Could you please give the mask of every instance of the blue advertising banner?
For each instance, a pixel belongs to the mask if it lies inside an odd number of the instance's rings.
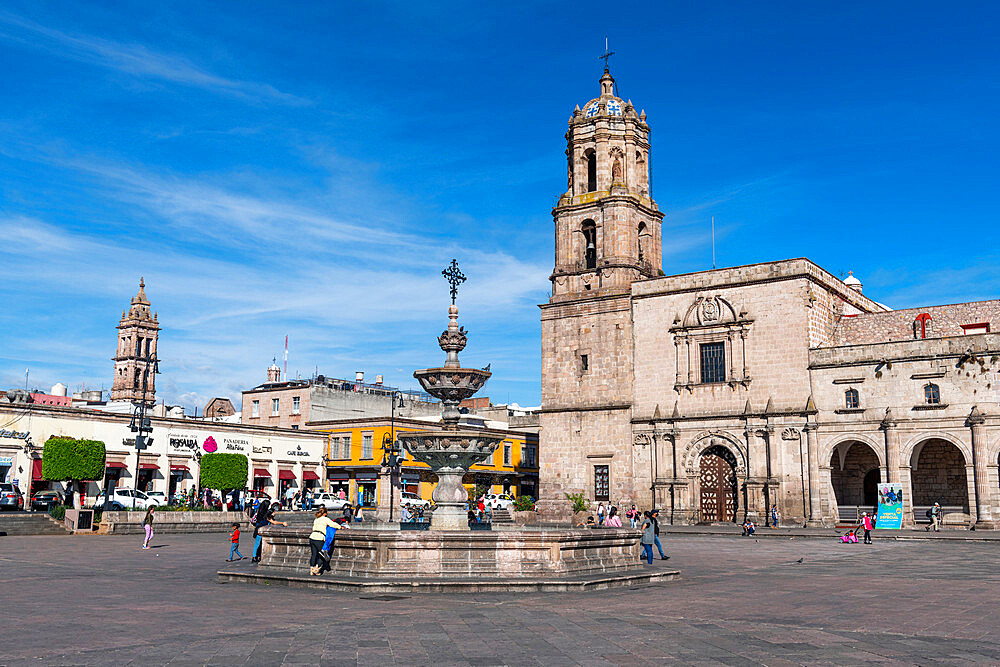
[[[902,484],[898,483],[880,483],[878,487],[878,507],[875,529],[901,529],[903,506]]]

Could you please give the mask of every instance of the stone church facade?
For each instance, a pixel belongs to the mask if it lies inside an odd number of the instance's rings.
[[[555,207],[555,264],[550,302],[542,305],[542,377],[540,510],[554,517],[567,511],[566,493],[581,493],[589,500],[661,508],[661,519],[674,523],[767,521],[768,507],[776,504],[785,524],[829,525],[855,519],[860,511],[872,509],[879,481],[903,484],[905,525],[923,520],[925,507],[940,502],[948,523],[994,529],[1000,519],[1000,300],[894,311],[862,294],[861,282],[852,276],[843,281],[804,258],[670,276],[661,272],[661,215],[649,191],[649,128],[644,114],[616,96],[612,76],[605,70],[599,96],[574,111],[567,134],[568,188]]]

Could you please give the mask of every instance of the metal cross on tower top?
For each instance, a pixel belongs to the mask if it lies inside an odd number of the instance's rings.
[[[466,277],[459,269],[457,260],[453,259],[449,267],[442,271],[442,274],[450,285],[450,293],[453,306],[457,297],[458,289],[458,285],[465,281]]]
[[[608,41],[606,36],[605,52],[599,56],[599,59],[603,59],[605,63],[605,69],[608,70],[608,64],[609,58],[615,54],[615,52],[610,51],[608,47]]]

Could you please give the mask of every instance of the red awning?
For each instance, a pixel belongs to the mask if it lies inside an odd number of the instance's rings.
[[[159,466],[155,464],[151,463],[140,463],[139,468],[141,470],[158,470]]]
[[[121,462],[107,462],[106,464],[106,468],[125,468],[127,467],[125,463]]]
[[[43,463],[42,459],[34,459],[32,462],[32,479],[33,481],[42,479],[42,475]]]
[[[314,472],[310,471],[303,471],[303,480],[319,480],[320,478],[318,474]]]
[[[187,471],[190,469],[185,465],[181,465],[173,464],[170,467],[171,472],[176,471],[182,472]]]
[[[254,468],[254,477],[270,477],[270,474],[267,469],[261,468]]]
[[[284,480],[295,480],[296,478],[294,474],[291,470],[279,470],[279,479]]]

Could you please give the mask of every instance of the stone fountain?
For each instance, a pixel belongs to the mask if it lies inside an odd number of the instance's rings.
[[[639,564],[639,531],[627,529],[557,529],[549,527],[504,526],[492,531],[473,531],[468,527],[466,510],[467,494],[461,480],[470,467],[493,454],[505,434],[484,429],[459,428],[461,400],[473,396],[492,375],[487,369],[462,369],[457,354],[465,348],[468,334],[458,325],[457,284],[465,280],[454,261],[443,273],[452,285],[448,327],[438,339],[446,358],[443,366],[414,371],[414,376],[428,393],[442,400],[442,427],[425,431],[399,433],[400,444],[416,459],[429,465],[439,479],[432,496],[436,504],[429,531],[400,530],[398,524],[382,523],[338,531],[326,576],[309,576],[309,524],[264,527],[260,532],[263,537],[262,560],[257,568],[240,562],[218,573],[223,580],[373,592],[432,591],[476,592],[557,591],[599,589],[674,579],[678,572]]]
[[[503,440],[503,435],[480,429],[459,429],[460,413],[458,407],[462,401],[479,391],[491,375],[488,370],[461,368],[457,354],[466,347],[467,333],[457,324],[458,308],[453,302],[449,309],[449,325],[438,339],[440,346],[447,356],[442,367],[417,370],[413,374],[427,392],[442,401],[442,428],[428,431],[399,433],[398,438],[403,448],[417,460],[429,465],[438,478],[438,483],[431,494],[436,506],[432,516],[431,528],[449,530],[468,527],[466,510],[467,492],[462,483],[463,477],[471,466],[488,458]]]

